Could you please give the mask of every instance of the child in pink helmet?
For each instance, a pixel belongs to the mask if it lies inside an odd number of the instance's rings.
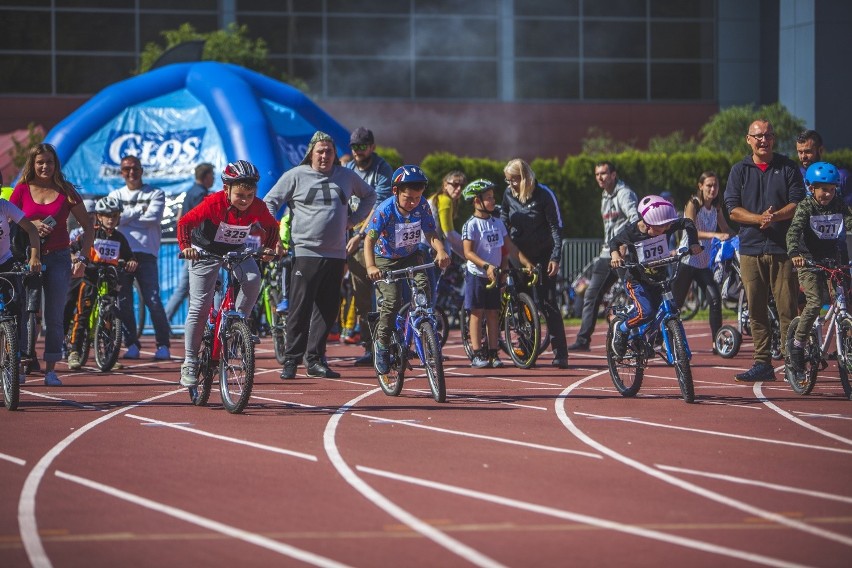
[[[701,249],[696,228],[692,220],[679,217],[673,204],[657,195],[650,195],[641,199],[638,204],[639,220],[624,227],[609,243],[612,268],[618,268],[624,265],[626,259],[634,263],[643,264],[673,256],[677,252],[669,248],[669,236],[680,230],[685,231],[691,254],[700,254]],[[615,328],[613,336],[613,349],[619,357],[624,355],[630,328],[640,325],[653,318],[663,298],[658,284],[670,277],[666,266],[652,269],[632,268],[625,273],[626,288],[633,304],[630,309],[625,320]]]

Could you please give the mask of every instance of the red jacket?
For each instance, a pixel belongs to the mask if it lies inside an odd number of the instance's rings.
[[[238,241],[249,233],[260,235],[262,247],[274,249],[278,241],[278,225],[261,199],[255,198],[246,211],[241,211],[230,205],[225,191],[219,191],[206,197],[203,201],[180,218],[176,232],[181,251],[194,245],[213,253],[220,254],[242,248],[244,243]],[[246,227],[250,229],[244,233],[237,228]]]

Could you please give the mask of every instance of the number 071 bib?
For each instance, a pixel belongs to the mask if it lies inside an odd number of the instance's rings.
[[[834,240],[839,238],[844,230],[843,216],[839,213],[825,215],[812,215],[810,218],[810,227],[820,240]]]

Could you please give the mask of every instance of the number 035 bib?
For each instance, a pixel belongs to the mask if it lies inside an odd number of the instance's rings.
[[[220,221],[214,240],[216,242],[233,245],[239,245],[245,243],[250,233],[250,227],[244,226],[233,225]]]
[[[93,260],[96,262],[103,262],[116,263],[119,258],[120,248],[120,243],[117,241],[106,239],[95,239],[93,243]]]
[[[810,218],[810,227],[820,240],[837,240],[843,233],[844,229],[843,216],[839,213],[825,215],[812,215]]]

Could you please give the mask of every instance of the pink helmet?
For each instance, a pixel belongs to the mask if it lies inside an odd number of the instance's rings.
[[[662,226],[677,220],[679,216],[673,204],[661,197],[656,195],[649,195],[640,200],[638,206],[638,211],[642,219],[646,224],[654,226]]]

